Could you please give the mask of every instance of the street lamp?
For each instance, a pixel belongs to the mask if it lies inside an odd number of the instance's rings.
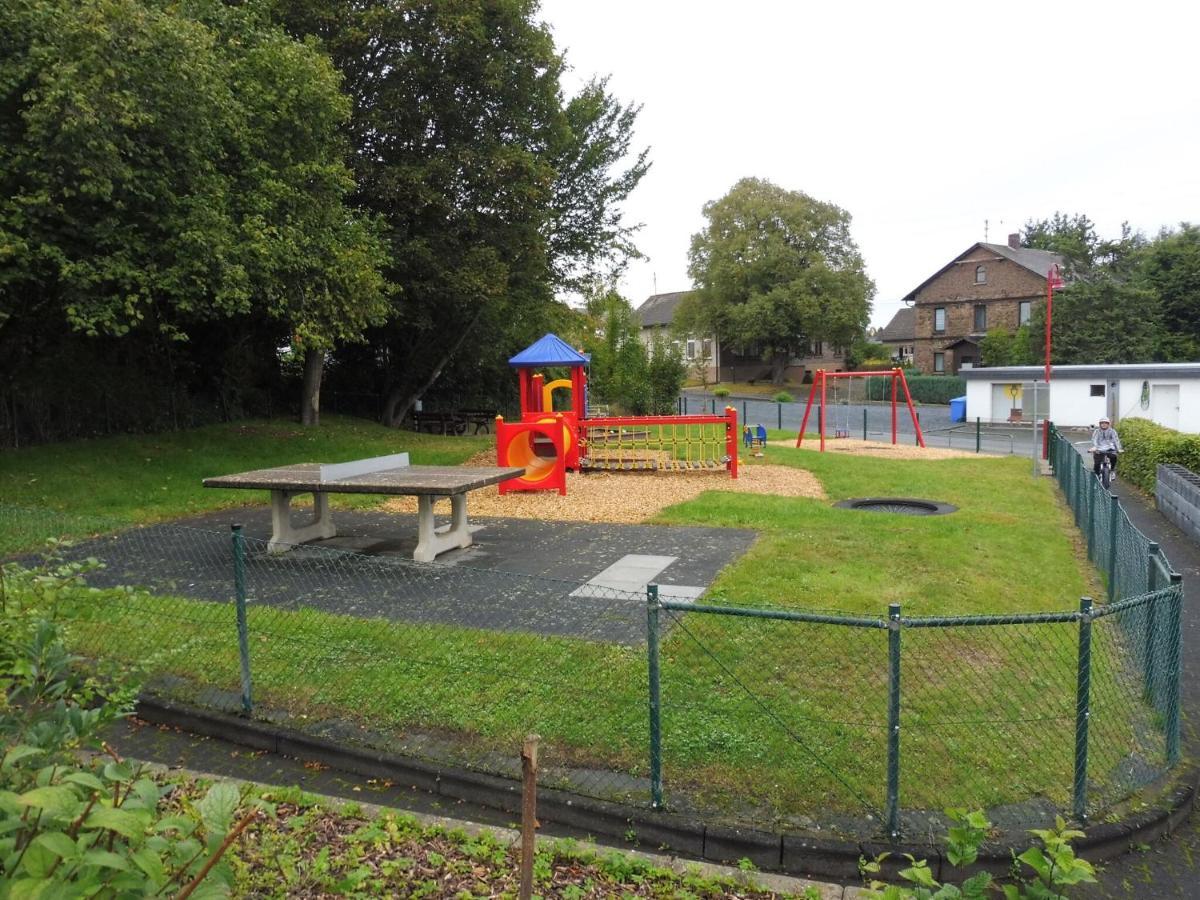
[[[1059,266],[1055,263],[1051,265],[1047,273],[1047,304],[1045,334],[1045,380],[1049,385],[1051,377],[1051,342],[1052,320],[1052,309],[1053,291],[1063,288],[1065,283],[1062,277]]]

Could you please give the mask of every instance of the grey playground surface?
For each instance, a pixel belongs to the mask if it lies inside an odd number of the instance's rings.
[[[231,523],[243,524],[247,550],[245,573],[248,604],[290,610],[306,608],[363,618],[565,636],[635,645],[646,641],[646,583],[658,583],[662,597],[695,600],[726,565],[744,554],[757,535],[749,530],[475,518],[474,546],[441,555],[437,563],[417,564],[410,559],[416,539],[416,516],[365,510],[334,510],[340,536],[304,544],[277,556],[265,552],[271,531],[268,507],[244,507],[132,530],[78,544],[70,553],[76,558],[95,556],[106,564],[87,578],[93,586],[140,586],[152,592],[225,603],[235,597]]]

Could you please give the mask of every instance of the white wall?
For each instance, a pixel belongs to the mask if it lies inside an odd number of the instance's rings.
[[[1113,417],[1118,424],[1122,419],[1135,417],[1149,419],[1188,433],[1200,433],[1200,378],[1180,375],[1152,378],[1052,377],[1049,418],[1057,425],[1064,427],[1094,426],[1101,417],[1110,414],[1109,396],[1117,384],[1116,406]],[[984,421],[1005,422],[1008,415],[1008,405],[995,410],[993,385],[1005,383],[971,378],[967,383],[967,415],[969,420],[978,416]],[[1105,397],[1090,396],[1093,384],[1105,384]],[[1172,386],[1178,386],[1178,409],[1174,407]],[[1143,384],[1148,382],[1149,396],[1143,407]],[[1032,410],[1026,410],[1026,422]]]

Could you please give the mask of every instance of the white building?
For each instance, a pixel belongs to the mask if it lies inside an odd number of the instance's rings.
[[[1065,365],[1053,366],[1048,387],[1042,365],[969,369],[958,372],[967,384],[967,418],[991,422],[1028,422],[1036,419],[1048,419],[1060,427],[1093,426],[1105,414],[1116,424],[1126,418],[1144,418],[1183,432],[1200,434],[1200,363],[1155,363],[1147,364]]]

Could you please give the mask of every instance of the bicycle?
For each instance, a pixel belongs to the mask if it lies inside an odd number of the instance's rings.
[[[1103,488],[1107,491],[1110,490],[1112,482],[1115,478],[1115,473],[1113,470],[1113,463],[1116,455],[1115,451],[1100,451],[1093,447],[1089,448],[1094,460],[1099,458],[1100,462],[1100,470],[1098,476]]]

